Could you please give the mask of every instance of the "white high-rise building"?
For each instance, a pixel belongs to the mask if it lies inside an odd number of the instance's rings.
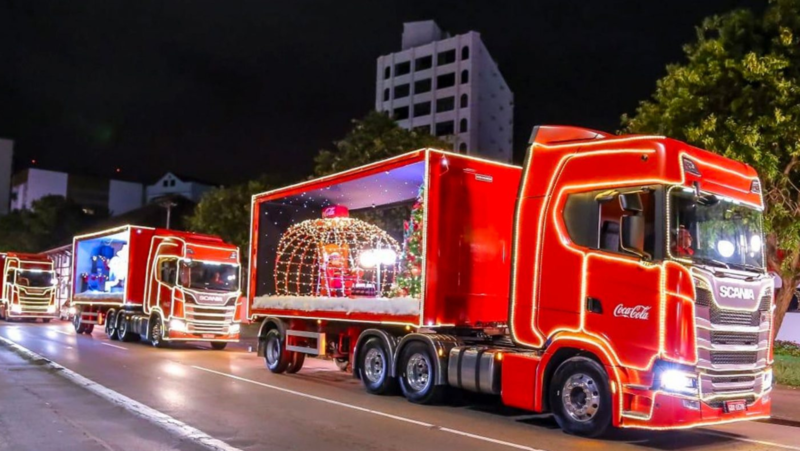
[[[391,114],[402,128],[426,131],[452,141],[452,149],[457,152],[507,162],[512,160],[513,112],[513,95],[477,32],[472,31],[452,37],[442,32],[434,21],[404,23],[401,51],[379,57],[377,61],[376,110]]]

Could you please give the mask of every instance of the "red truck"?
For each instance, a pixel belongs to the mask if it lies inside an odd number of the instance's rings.
[[[21,253],[0,253],[0,264],[3,284],[0,293],[0,318],[9,321],[17,319],[35,319],[40,318],[46,323],[57,317],[58,307],[55,300],[57,281],[53,266],[53,261],[46,255]]]
[[[406,399],[420,404],[441,401],[447,386],[499,396],[506,405],[537,412],[551,411],[564,431],[583,436],[598,436],[611,427],[676,429],[769,417],[771,392],[773,281],[765,272],[762,221],[763,204],[758,176],[749,166],[662,136],[616,136],[581,128],[545,126],[535,128],[523,168],[430,149],[416,151],[370,165],[257,195],[253,199],[248,300],[250,320],[261,321],[258,350],[272,373],[297,372],[307,354],[329,356],[350,367],[369,393],[385,394],[398,385]]]
[[[241,296],[239,249],[217,237],[178,231],[135,226],[125,226],[101,232],[75,237],[73,241],[73,280],[70,307],[75,309],[73,324],[77,333],[91,333],[95,325],[104,325],[106,333],[111,340],[133,341],[142,338],[159,348],[173,341],[207,341],[215,349],[221,350],[230,342],[238,342],[244,307]]]

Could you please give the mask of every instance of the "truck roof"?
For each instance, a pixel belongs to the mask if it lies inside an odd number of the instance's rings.
[[[131,225],[125,225],[105,230],[75,236],[74,240],[79,241],[84,239],[95,238],[118,233],[128,230],[145,230],[150,231],[154,235],[177,237],[191,242],[211,244],[222,247],[229,247],[234,250],[237,246],[225,242],[222,238],[218,236],[178,230]]]
[[[4,252],[0,253],[0,257],[4,259],[12,258],[16,258],[23,261],[38,262],[50,262],[52,261],[50,257],[43,254],[24,253],[14,252]]]

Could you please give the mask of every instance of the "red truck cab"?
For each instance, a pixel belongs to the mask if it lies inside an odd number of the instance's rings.
[[[21,253],[0,253],[0,267],[2,271],[3,286],[0,298],[0,318],[7,320],[40,318],[44,322],[48,322],[57,317],[58,307],[55,300],[55,294],[57,283],[52,260],[45,255]]]
[[[73,321],[77,333],[91,333],[95,325],[103,325],[110,339],[128,341],[142,337],[158,348],[172,341],[208,341],[216,349],[223,349],[227,343],[238,341],[243,308],[241,300],[239,251],[237,247],[223,242],[219,237],[171,230],[132,226],[76,237],[73,244],[73,282],[71,305],[77,309]]]

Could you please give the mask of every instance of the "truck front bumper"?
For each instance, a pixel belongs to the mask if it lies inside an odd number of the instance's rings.
[[[680,429],[743,421],[769,418],[771,409],[771,389],[745,405],[747,410],[734,412],[726,412],[723,406],[724,400],[705,400],[693,399],[659,391],[654,394],[652,407],[649,414],[623,414],[620,427],[651,429]]]
[[[167,335],[166,339],[169,341],[204,341],[227,342],[238,342],[240,337],[239,333],[226,334],[182,332],[180,331],[170,330]]]
[[[11,319],[57,319],[59,314],[55,312],[51,313],[36,311],[32,312],[28,311],[16,312],[11,312],[9,309],[6,313],[7,317]]]

